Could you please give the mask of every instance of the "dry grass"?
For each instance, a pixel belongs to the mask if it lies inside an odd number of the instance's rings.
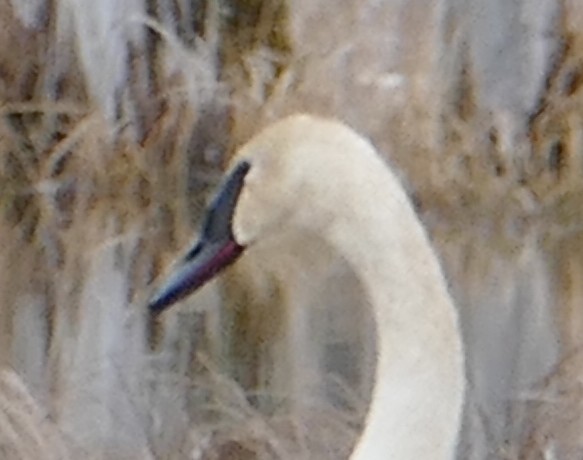
[[[373,345],[363,340],[370,325],[358,305],[359,288],[330,255],[312,255],[313,280],[285,273],[298,262],[288,255],[276,266],[248,263],[223,283],[210,286],[189,302],[190,306],[149,325],[142,305],[152,283],[189,239],[201,205],[217,180],[227,153],[262,125],[289,112],[304,110],[340,117],[370,136],[401,171],[444,261],[464,321],[471,386],[461,459],[568,459],[581,457],[580,365],[582,244],[582,74],[583,44],[577,2],[566,2],[553,30],[560,40],[533,110],[527,114],[484,109],[482,78],[466,43],[473,31],[440,1],[422,9],[388,3],[360,8],[342,7],[326,17],[328,2],[233,1],[155,1],[144,11],[140,2],[124,2],[123,11],[108,7],[109,2],[15,1],[0,4],[1,42],[19,44],[0,50],[0,457],[8,459],[124,458],[247,459],[344,458],[357,434],[366,400]],[[312,342],[290,345],[313,322],[323,327]],[[393,30],[401,47],[394,47],[387,30]]]
[[[72,458],[65,437],[46,411],[42,409],[34,398],[29,392],[23,381],[12,371],[4,370],[0,376],[0,421],[0,452],[3,458],[10,459],[35,459],[42,458],[54,460],[64,460]]]

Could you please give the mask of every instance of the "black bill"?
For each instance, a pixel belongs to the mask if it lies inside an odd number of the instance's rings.
[[[202,286],[223,269],[235,261],[245,248],[236,242],[232,232],[232,221],[237,201],[243,185],[245,176],[250,168],[250,163],[242,162],[237,165],[221,186],[217,195],[207,210],[203,225],[200,239],[179,263],[167,279],[153,296],[148,305],[150,312],[156,314],[161,312]]]

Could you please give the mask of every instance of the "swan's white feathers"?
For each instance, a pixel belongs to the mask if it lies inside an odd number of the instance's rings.
[[[457,315],[436,257],[425,233],[398,179],[370,143],[343,124],[306,115],[295,115],[271,125],[242,147],[232,160],[235,164],[246,159],[251,165],[234,213],[233,234],[238,243],[249,247],[295,229],[319,234],[348,261],[361,281],[373,307],[377,329],[378,356],[375,386],[365,430],[351,458],[355,460],[452,460],[455,451],[465,384],[461,341]]]

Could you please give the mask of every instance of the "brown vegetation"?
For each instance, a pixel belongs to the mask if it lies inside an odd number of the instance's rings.
[[[120,10],[114,2],[6,0],[0,3],[0,203],[0,455],[1,459],[132,458],[339,458],[352,447],[366,403],[374,353],[369,315],[361,305],[357,281],[333,254],[313,252],[307,268],[290,254],[269,265],[274,255],[260,254],[154,324],[148,324],[143,304],[152,283],[191,238],[199,210],[231,150],[268,122],[298,109],[342,118],[369,137],[398,166],[443,259],[464,323],[471,385],[461,458],[566,459],[581,457],[580,364],[582,244],[581,236],[583,36],[580,29],[582,10],[576,1],[565,1],[523,46],[543,60],[543,67],[530,67],[508,94],[491,92],[497,81],[515,81],[505,66],[498,68],[475,50],[493,38],[468,20],[474,13],[448,1],[364,2],[358,7],[326,1],[173,1],[125,2]],[[504,105],[522,86],[533,89],[528,104]],[[526,1],[518,3],[526,20],[532,17]],[[550,35],[553,52],[539,52]],[[318,325],[319,334],[305,334],[308,324]],[[303,334],[307,342],[289,342]]]

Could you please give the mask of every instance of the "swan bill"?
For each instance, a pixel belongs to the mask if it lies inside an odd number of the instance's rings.
[[[208,282],[222,270],[234,262],[244,252],[244,247],[237,243],[232,231],[232,222],[236,204],[244,183],[244,179],[250,168],[250,163],[241,161],[228,176],[220,188],[218,193],[206,211],[200,239],[177,265],[166,280],[152,297],[148,304],[149,311],[153,314],[158,314],[190,294]]]
[[[153,314],[158,314],[204,285],[222,270],[234,262],[243,251],[243,247],[238,245],[235,241],[229,240],[221,244],[201,240],[196,246],[197,254],[192,260],[183,263],[177,267],[167,280],[153,296],[148,305],[149,311]]]

